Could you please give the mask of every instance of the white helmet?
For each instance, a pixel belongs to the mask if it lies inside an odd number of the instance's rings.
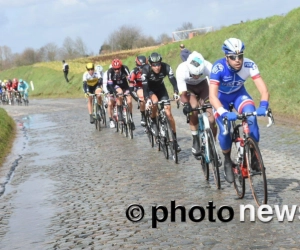
[[[193,51],[188,57],[186,62],[190,73],[191,75],[195,75],[197,76],[203,74],[204,70],[204,60],[203,56],[199,53],[195,51]]]
[[[96,69],[98,72],[102,72],[103,71],[103,67],[101,65],[97,65],[96,68]]]
[[[222,47],[223,52],[227,55],[228,54],[239,54],[244,52],[245,46],[243,42],[239,39],[235,38],[228,38],[230,39],[225,40]]]

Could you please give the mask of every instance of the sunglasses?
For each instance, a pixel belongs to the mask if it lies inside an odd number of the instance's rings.
[[[235,61],[237,59],[241,60],[242,58],[243,60],[243,54],[238,54],[240,55],[231,55],[227,56],[228,58]]]
[[[118,71],[122,68],[114,68],[114,71]]]
[[[157,67],[161,66],[161,65],[160,61],[159,63],[152,63],[151,66],[153,67]]]
[[[190,75],[194,78],[198,78],[204,74],[196,75],[192,74]]]
[[[94,68],[87,68],[88,71],[94,70]]]

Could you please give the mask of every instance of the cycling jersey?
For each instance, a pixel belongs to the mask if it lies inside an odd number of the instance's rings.
[[[204,71],[202,75],[197,79],[194,78],[190,75],[188,67],[186,61],[181,63],[177,68],[176,73],[177,84],[179,92],[187,91],[187,85],[196,85],[202,82],[207,84],[206,80],[205,82],[206,77],[209,77],[211,72],[212,66],[213,65],[209,62],[205,60],[204,61]]]
[[[141,75],[142,77],[142,72],[139,67],[135,67],[130,73],[130,75],[129,80],[130,84],[134,84],[135,86],[135,87],[139,88],[142,87],[142,80]]]
[[[219,92],[223,93],[228,94],[232,93],[240,89],[244,84],[247,78],[251,77],[253,80],[260,77],[260,74],[257,65],[251,60],[247,58],[244,58],[243,64],[240,70],[236,72],[226,63],[226,58],[222,58],[214,63],[210,77],[210,83],[215,84],[219,86]]]
[[[108,69],[107,74],[107,89],[112,93],[116,93],[116,88],[120,88],[119,87],[123,90],[129,90],[128,80],[127,80],[130,74],[130,72],[127,66],[123,64],[120,71],[116,73],[113,68]]]
[[[83,75],[83,89],[85,93],[90,91],[88,90],[90,89],[101,88],[102,83],[102,79],[98,72],[93,72],[93,73],[91,76],[87,70]]]
[[[254,102],[250,95],[247,92],[244,85],[245,81],[250,77],[254,80],[261,77],[257,65],[253,61],[247,58],[243,58],[243,63],[241,69],[238,71],[233,70],[226,62],[226,58],[222,58],[214,63],[210,77],[210,84],[215,84],[219,86],[219,90],[218,97],[221,103],[225,109],[229,110],[229,104],[232,103],[234,104],[234,108],[240,113],[245,112],[251,112],[255,111],[255,107]],[[223,136],[224,129],[223,125],[223,121],[221,117],[215,110],[216,121],[219,127],[220,131],[218,139],[222,150],[228,150],[231,146],[231,139],[229,134]],[[247,117],[251,136],[258,142],[260,138],[259,130],[256,117],[254,116]],[[230,129],[230,123],[229,126]]]
[[[174,92],[178,92],[177,83],[176,79],[173,73],[171,66],[163,62],[161,62],[161,68],[159,73],[158,74],[154,73],[150,65],[145,65],[142,69],[142,74],[141,79],[142,77],[143,90],[145,99],[149,99],[149,92],[151,91],[155,93],[159,92],[161,89],[161,91],[165,91],[165,87],[163,79],[164,79],[167,75],[173,87]]]
[[[22,81],[24,82],[18,84],[18,86],[17,90],[20,91],[27,91],[29,87],[28,83],[26,81]]]
[[[12,85],[12,90],[13,88],[16,92],[17,91],[19,82],[13,82]]]

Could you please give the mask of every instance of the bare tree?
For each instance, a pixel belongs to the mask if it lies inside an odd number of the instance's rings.
[[[167,34],[168,33],[165,33],[161,34],[159,37],[158,35],[157,42],[159,44],[166,44],[170,42],[172,42],[172,37]]]
[[[152,46],[156,44],[156,43],[153,37],[149,36],[149,37],[144,36],[134,41],[133,48],[138,48]]]
[[[50,43],[46,44],[43,48],[45,49],[45,60],[48,61],[54,61],[58,59],[57,56],[59,52],[59,50],[58,46],[54,43]]]
[[[139,28],[131,26],[125,26],[125,25],[120,27],[118,31],[113,32],[109,37],[108,41],[113,51],[118,50],[128,50],[133,48],[134,42],[140,38],[141,36],[141,32]]]
[[[66,37],[64,40],[62,50],[61,48],[62,54],[62,58],[69,59],[77,58],[76,57],[76,52],[74,47],[75,47],[74,41],[69,37]]]
[[[194,29],[193,24],[189,22],[184,22],[186,23],[183,23],[181,27],[177,28],[176,31],[181,31]],[[179,36],[181,40],[184,40],[189,38],[189,32],[187,31],[188,32],[177,33],[177,36]]]
[[[77,38],[74,44],[74,50],[77,52],[75,53],[79,55],[77,56],[86,56],[88,53],[87,48],[83,41],[80,37],[77,37]]]

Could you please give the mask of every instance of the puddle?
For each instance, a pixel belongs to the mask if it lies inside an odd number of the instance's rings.
[[[9,220],[8,230],[0,243],[0,249],[40,249],[41,243],[45,241],[46,237],[46,230],[50,223],[50,218],[56,213],[55,207],[51,205],[51,201],[53,198],[54,181],[41,177],[36,174],[31,176],[28,180],[21,184],[17,188],[17,195],[10,202],[14,209]],[[15,191],[16,190],[7,190],[7,193]]]

